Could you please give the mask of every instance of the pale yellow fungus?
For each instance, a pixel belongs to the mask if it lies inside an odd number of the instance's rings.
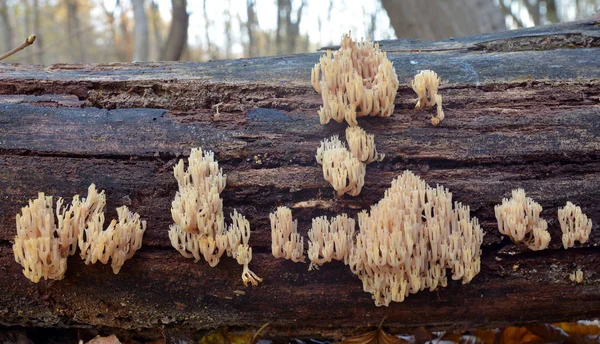
[[[581,244],[587,242],[592,228],[592,220],[587,218],[587,217],[582,211],[580,207],[575,205],[571,202],[567,202],[565,208],[558,208],[558,217],[563,235],[562,236],[563,247],[566,249],[574,246],[575,241],[579,241]]]
[[[439,87],[440,79],[434,71],[428,70],[423,70],[415,76],[412,82],[412,87],[418,97],[415,108],[420,109],[424,109],[432,107],[437,104],[437,115],[431,118],[432,125],[437,126],[444,118],[444,113],[442,109],[442,97],[437,92]]]
[[[105,218],[103,213],[94,213],[85,230],[79,233],[79,245],[82,259],[84,259],[86,264],[94,264],[99,261],[106,265],[111,258],[111,266],[114,274],[118,274],[126,259],[132,258],[136,251],[140,249],[142,245],[142,238],[146,228],[146,221],[141,221],[140,216],[136,213],[130,212],[126,206],[117,208],[118,220],[112,220],[106,230],[102,230]]]
[[[223,213],[223,203],[220,195],[226,184],[226,178],[214,157],[214,153],[210,151],[205,151],[200,148],[193,148],[188,159],[188,169],[184,170],[184,162],[182,158],[174,168],[174,175],[177,180],[179,188],[172,203],[171,214],[175,223],[170,226],[169,235],[172,245],[186,258],[194,258],[196,262],[204,258],[211,267],[216,266],[225,252],[237,260],[239,264],[245,266],[241,277],[245,285],[251,283],[255,285],[262,280],[248,269],[248,265],[252,258],[252,251],[248,244],[250,233],[248,221],[236,211],[231,215],[233,222],[227,229],[225,223]]]
[[[304,249],[304,241],[297,230],[297,220],[293,220],[291,211],[288,207],[277,207],[276,211],[270,214],[272,246],[272,253],[275,258],[282,258],[290,260],[294,262],[305,262]]]
[[[570,280],[579,284],[583,282],[583,271],[580,269],[577,270],[569,275]]]
[[[337,136],[333,136],[330,140],[326,139],[322,141],[321,145],[317,150],[316,159],[318,163],[322,165],[324,179],[329,182],[340,196],[346,193],[354,197],[359,194],[364,184],[364,179],[366,172],[366,165],[360,161],[355,157],[352,154],[339,139]]]
[[[357,126],[357,117],[366,116],[372,116],[389,117],[393,113],[395,96],[399,85],[398,79],[392,63],[380,49],[378,44],[363,41],[356,43],[347,35],[343,35],[340,49],[334,52],[330,50],[320,58],[320,62],[316,64],[311,73],[311,82],[316,91],[322,94],[323,105],[318,112],[322,124],[326,124],[332,119],[338,122],[346,121],[350,126]]]
[[[105,203],[104,192],[98,194],[93,183],[88,190],[88,197],[80,200],[79,196],[75,196],[70,207],[62,207],[63,199],[58,199],[56,206],[56,217],[58,224],[55,224],[55,214],[52,207],[52,197],[39,193],[37,199],[29,201],[29,205],[23,208],[20,214],[16,215],[17,235],[14,239],[13,251],[17,262],[23,266],[23,274],[35,284],[42,278],[59,280],[63,278],[67,267],[67,257],[74,254],[77,247],[78,236],[85,227],[87,222],[91,215],[102,211]]]
[[[353,156],[363,163],[368,164],[374,161],[382,161],[385,155],[377,153],[376,147],[373,134],[368,134],[361,128],[355,125],[355,127],[346,127],[346,140],[348,143],[349,149]]]
[[[227,233],[229,245],[228,246],[228,255],[236,259],[238,263],[243,266],[242,278],[244,285],[252,284],[252,285],[257,286],[259,282],[262,282],[262,278],[259,277],[249,269],[248,265],[252,259],[252,250],[249,245],[250,231],[249,221],[235,210],[231,216],[232,222]]]
[[[504,198],[501,205],[495,205],[495,215],[498,222],[498,226],[500,233],[506,235],[515,243],[524,243],[530,250],[542,250],[548,247],[550,240],[550,235],[547,229],[547,223],[544,219],[540,218],[542,207],[530,198],[526,197],[524,189],[517,189],[512,191],[512,197],[509,199]]]
[[[309,241],[308,252],[308,256],[311,262],[308,270],[316,269],[325,263],[335,260],[343,260],[347,265],[349,255],[353,245],[353,238],[355,234],[355,220],[344,214],[337,216],[329,221],[325,216],[312,219],[312,226],[308,233]]]
[[[468,283],[480,270],[481,246],[484,234],[476,218],[471,219],[469,207],[456,202],[453,209],[452,194],[440,185],[433,189],[420,178],[409,171],[405,171],[402,175],[395,179],[382,200],[372,206],[370,212],[364,211],[359,213],[358,220],[360,230],[356,237],[356,242],[349,256],[348,260],[351,270],[362,280],[364,291],[372,294],[375,304],[388,306],[392,302],[402,302],[406,296],[424,289],[434,290],[439,286],[447,286],[446,268],[452,270],[452,279]]]

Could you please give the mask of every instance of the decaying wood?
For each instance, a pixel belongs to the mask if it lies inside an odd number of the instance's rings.
[[[370,164],[362,193],[357,197],[336,198],[315,161],[314,152],[323,138],[344,132],[344,124],[320,125],[316,112],[322,100],[310,85],[310,69],[318,60],[320,53],[201,63],[150,63],[36,66],[0,65],[0,324],[47,327],[104,327],[174,331],[195,331],[229,327],[258,327],[270,321],[270,335],[355,334],[386,319],[385,325],[397,330],[424,325],[429,329],[492,327],[533,322],[569,321],[600,316],[600,228],[600,22],[580,22],[435,42],[391,41],[381,43],[395,66],[401,83],[393,117],[360,119],[361,125],[376,137],[378,151],[387,154],[383,162]],[[393,178],[408,168],[432,184],[443,184],[480,219],[486,232],[481,272],[468,286],[455,282],[435,292],[423,291],[389,307],[376,308],[359,281],[342,263],[333,263],[308,273],[308,266],[272,258],[268,214],[281,204],[292,208],[301,233],[306,234],[312,217],[346,212],[353,215],[380,199]],[[123,203],[149,221],[143,248],[114,276],[109,266],[85,266],[77,256],[69,259],[65,280],[33,284],[26,280],[12,256],[11,241],[15,233],[14,215],[39,191],[67,198],[84,191],[91,182],[108,192],[108,217]],[[247,288],[240,282],[241,267],[228,258],[214,268],[184,258],[169,245],[170,203],[178,187],[171,171],[175,162],[197,146],[213,150],[229,179],[222,195],[227,213],[237,207],[251,222],[254,256],[250,268],[265,280],[259,287]],[[517,186],[542,205],[552,237],[549,251],[524,252],[498,234],[493,208]],[[437,127],[430,126],[429,113],[414,111],[414,95],[409,82],[420,69],[434,69],[440,76],[446,119]],[[569,200],[579,205],[595,223],[589,243],[570,250],[562,249],[556,210]],[[569,281],[569,274],[580,268],[585,280],[580,284]],[[214,104],[223,103],[216,119]]]

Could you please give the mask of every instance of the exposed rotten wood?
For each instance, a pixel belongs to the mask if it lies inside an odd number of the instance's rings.
[[[270,322],[272,334],[351,334],[386,319],[386,325],[396,329],[424,325],[431,329],[489,327],[540,321],[573,320],[600,316],[599,228],[600,218],[600,23],[584,22],[435,42],[383,42],[402,82],[392,118],[369,118],[358,121],[369,132],[376,134],[377,150],[387,154],[383,162],[368,165],[366,183],[360,196],[336,198],[313,157],[321,139],[344,131],[344,124],[320,125],[316,111],[322,100],[310,85],[310,70],[320,53],[201,63],[154,63],[38,66],[0,65],[0,291],[0,323],[7,325],[84,327],[103,326],[128,329],[163,328],[174,331],[192,331],[223,327],[255,326]],[[353,215],[380,199],[393,178],[408,167],[431,184],[440,183],[452,190],[455,200],[468,204],[486,231],[482,271],[468,286],[453,281],[448,288],[409,296],[405,302],[378,309],[348,268],[337,262],[308,273],[307,266],[274,259],[270,254],[269,213],[281,204],[291,207],[304,235],[313,217],[347,212]],[[108,192],[108,216],[115,216],[115,207],[125,204],[149,221],[143,247],[115,277],[108,266],[86,266],[76,257],[70,258],[65,280],[33,284],[26,280],[12,257],[11,240],[15,234],[14,215],[39,191],[67,198],[84,191],[91,182]],[[258,287],[246,288],[240,283],[241,266],[226,258],[215,268],[185,259],[169,245],[170,204],[177,187],[171,171],[175,162],[197,146],[213,150],[229,179],[223,196],[227,214],[235,207],[250,219],[255,256],[250,268],[266,280]],[[524,252],[497,233],[493,207],[515,187],[523,187],[544,209],[552,239],[549,251]],[[428,112],[416,112],[409,81],[418,70],[432,68],[441,76],[446,118],[439,127],[431,127]],[[574,249],[562,250],[556,210],[568,200],[578,204],[595,223],[589,243]],[[584,283],[575,285],[567,276],[579,267],[584,273]],[[214,117],[216,103],[222,103],[220,117]]]

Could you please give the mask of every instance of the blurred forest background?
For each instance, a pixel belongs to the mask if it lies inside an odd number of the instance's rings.
[[[34,45],[6,60],[10,62],[41,64],[80,62],[144,61],[149,60],[181,60],[200,61],[315,51],[319,47],[338,43],[342,34],[351,30],[353,36],[374,39],[413,38],[428,40],[490,32],[586,18],[593,15],[600,6],[600,0],[366,0],[359,1],[337,0],[5,0],[0,0],[0,54],[22,43],[28,35],[34,34],[38,37]]]

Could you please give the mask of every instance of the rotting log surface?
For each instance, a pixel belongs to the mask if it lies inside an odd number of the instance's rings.
[[[199,63],[148,63],[36,66],[0,65],[0,324],[39,327],[102,327],[172,331],[195,331],[223,327],[258,327],[269,321],[271,334],[297,335],[321,333],[334,336],[359,332],[386,317],[385,325],[397,329],[424,325],[430,329],[493,327],[534,322],[565,321],[600,317],[600,229],[600,23],[588,21],[435,42],[382,41],[401,81],[392,118],[366,118],[358,121],[369,133],[375,133],[378,150],[387,154],[384,162],[368,165],[365,187],[358,197],[336,198],[313,157],[321,139],[344,132],[345,124],[320,125],[316,111],[322,101],[310,84],[310,70],[321,53]],[[440,183],[452,190],[455,200],[468,204],[486,230],[481,273],[467,286],[454,281],[436,292],[423,291],[389,307],[375,307],[369,293],[363,293],[361,283],[342,263],[331,263],[308,273],[307,266],[271,257],[268,214],[281,204],[292,208],[302,233],[306,233],[312,217],[347,212],[353,215],[380,199],[393,178],[409,168],[432,185]],[[115,217],[115,208],[125,203],[149,222],[142,249],[115,276],[108,265],[85,266],[77,256],[70,258],[64,280],[32,284],[22,275],[20,266],[14,262],[11,245],[15,232],[14,215],[39,191],[66,198],[84,193],[91,182],[108,193],[108,217]],[[222,195],[227,215],[235,207],[251,221],[254,256],[250,268],[265,280],[259,287],[245,287],[241,284],[241,267],[227,257],[215,268],[183,258],[169,243],[170,205],[177,188],[171,167],[197,145],[214,151],[229,181]],[[552,236],[551,249],[540,252],[524,252],[498,234],[493,207],[518,186],[542,205]],[[415,112],[410,80],[420,69],[433,69],[441,76],[446,118],[438,128],[429,123],[430,112]],[[579,205],[595,223],[589,243],[564,251],[555,210],[569,200]],[[584,283],[574,284],[567,276],[579,267],[584,273]],[[214,117],[216,103],[222,103],[220,117]]]

